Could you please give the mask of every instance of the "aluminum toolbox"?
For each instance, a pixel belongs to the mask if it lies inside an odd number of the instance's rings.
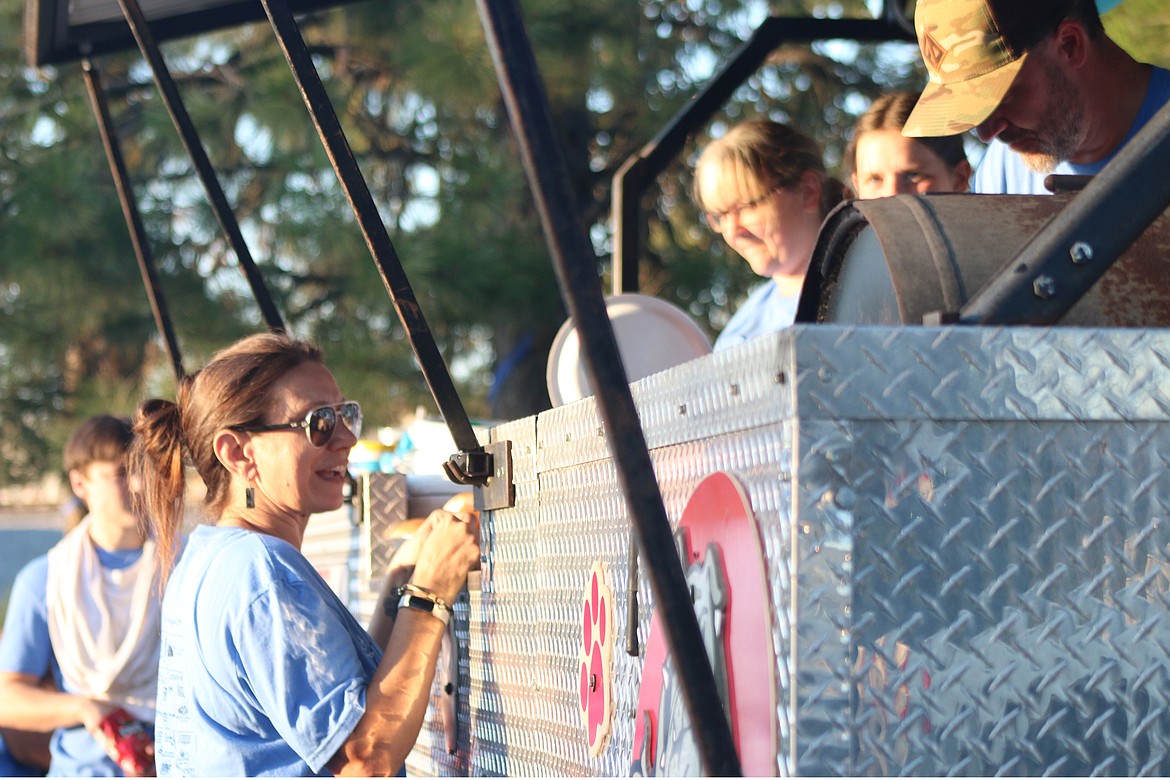
[[[771,685],[773,712],[756,713],[776,729],[766,764],[759,764],[760,745],[741,749],[748,773],[791,775],[1170,774],[1170,630],[1168,616],[1170,333],[1148,330],[796,327],[643,379],[632,386],[668,514],[676,524],[703,478],[722,471],[741,484],[758,528],[766,577],[771,673],[748,677],[743,660],[728,656],[728,685],[741,693]],[[638,690],[648,676],[653,598],[643,572],[638,588],[640,657],[626,655],[629,522],[594,402],[588,399],[492,429],[493,441],[511,441],[516,506],[483,515],[484,565],[455,621],[460,647],[456,752],[444,750],[443,720],[434,707],[408,766],[412,774],[571,775],[685,774],[698,769],[660,712],[655,750],[635,747],[638,724],[647,722]],[[582,716],[582,605],[592,566],[599,561],[609,573],[617,638],[612,656],[609,736],[594,756]],[[739,558],[723,562],[728,573],[753,562]]]

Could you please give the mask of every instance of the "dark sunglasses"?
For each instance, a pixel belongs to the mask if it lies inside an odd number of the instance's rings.
[[[348,401],[339,404],[323,406],[310,411],[303,420],[289,423],[261,425],[238,426],[234,429],[244,432],[265,432],[304,428],[311,446],[320,448],[327,445],[331,440],[336,430],[339,417],[343,425],[357,438],[361,438],[362,416],[360,405],[354,401]]]

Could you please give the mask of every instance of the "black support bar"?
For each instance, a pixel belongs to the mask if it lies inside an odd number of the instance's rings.
[[[143,56],[150,66],[164,103],[202,182],[218,222],[231,245],[268,327],[273,330],[284,330],[284,324],[265,283],[248,249],[237,221],[218,180],[168,69],[154,40],[145,17],[137,0],[119,0],[123,13]]]
[[[347,197],[434,399],[462,456],[455,456],[456,468],[474,485],[492,474],[490,458],[478,457],[483,451],[421,310],[348,142],[295,21],[285,0],[262,0],[265,10],[325,149]]]
[[[963,324],[1044,325],[1059,321],[1170,204],[1170,105],[1164,106],[1058,214],[1035,234],[1014,259],[1008,262],[960,311],[959,322]]]
[[[677,669],[704,772],[711,777],[739,775],[741,770],[731,731],[711,669],[646,444],[604,302],[597,266],[569,181],[567,167],[557,143],[546,94],[516,0],[476,0],[488,44],[567,307],[581,337],[584,357],[620,482],[635,526],[669,647]]]
[[[117,135],[109,110],[99,70],[86,58],[82,64],[87,89],[118,196],[157,328],[163,340],[177,380],[184,376],[179,346],[143,223],[137,206]]]

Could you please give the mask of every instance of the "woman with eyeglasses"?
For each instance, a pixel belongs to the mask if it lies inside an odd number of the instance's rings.
[[[755,273],[770,280],[753,290],[717,338],[713,349],[718,351],[792,324],[815,242],[824,216],[843,199],[842,185],[827,175],[819,146],[809,137],[785,124],[757,118],[734,126],[722,137],[709,143],[701,154],[694,173],[693,196],[708,225],[748,262]]]
[[[472,515],[436,511],[397,554],[367,634],[299,550],[309,516],[341,506],[349,451],[360,435],[362,416],[357,402],[345,400],[317,348],[279,333],[250,336],[216,354],[202,370],[181,380],[176,401],[148,400],[138,408],[130,469],[141,478],[142,495],[168,580],[163,601],[156,732],[156,763],[159,774],[235,776],[345,774],[375,776],[398,773],[420,730],[450,607],[478,560],[478,523]],[[180,562],[173,563],[182,525],[186,465],[192,466],[206,485],[205,505],[213,524],[199,525],[187,538]]]

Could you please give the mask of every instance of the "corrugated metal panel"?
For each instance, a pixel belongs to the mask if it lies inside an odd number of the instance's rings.
[[[669,518],[677,523],[698,483],[715,471],[729,472],[742,484],[759,527],[766,565],[778,697],[776,773],[782,775],[1167,774],[1170,766],[1170,674],[1167,670],[1170,591],[1170,491],[1164,479],[1170,459],[1170,334],[1159,330],[850,328],[795,328],[640,381],[633,387]],[[513,440],[518,504],[484,516],[485,571],[468,604],[469,709],[466,772],[505,775],[624,775],[630,772],[643,659],[624,656],[629,527],[593,401],[588,399],[494,431],[493,438]],[[612,738],[598,757],[590,757],[576,707],[582,597],[592,562],[603,561],[609,572],[618,637],[614,666]],[[654,602],[643,573],[639,585],[638,637],[645,655]],[[424,756],[411,767],[423,775],[448,769]]]

